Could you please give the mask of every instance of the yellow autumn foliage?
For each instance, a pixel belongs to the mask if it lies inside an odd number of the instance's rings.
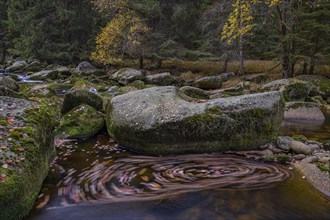
[[[226,41],[229,45],[242,36],[249,35],[255,24],[252,22],[254,18],[252,12],[252,7],[257,4],[262,3],[266,3],[270,7],[278,5],[282,0],[270,0],[266,1],[254,0],[235,0],[233,4],[232,3],[233,10],[230,14],[227,21],[224,26],[221,35],[221,40]]]
[[[99,35],[96,38],[96,50],[91,54],[91,58],[94,60],[104,64],[116,63],[122,61],[125,54],[142,54],[142,50],[141,45],[144,36],[150,30],[147,26],[139,16],[133,11],[128,8],[127,1],[123,0],[116,0],[112,1],[102,0],[95,0],[94,3],[96,7],[103,11],[105,8],[113,10],[116,12],[115,15],[109,22],[101,31]]]

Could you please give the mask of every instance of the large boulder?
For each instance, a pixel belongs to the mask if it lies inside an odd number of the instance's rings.
[[[119,83],[123,85],[127,85],[127,84],[137,80],[144,80],[144,76],[143,71],[130,68],[123,68],[112,75],[112,77],[113,79],[118,81]]]
[[[108,103],[106,112],[108,133],[121,145],[130,148],[138,152],[149,154],[169,154],[195,152],[216,152],[229,150],[248,149],[253,149],[273,138],[277,132],[283,117],[284,107],[283,100],[279,92],[273,92],[210,100],[203,103],[189,102],[181,97],[179,91],[174,87],[171,86],[167,87],[156,87],[132,92],[115,97]]]
[[[180,86],[183,84],[183,80],[181,78],[174,76],[171,75],[171,73],[160,73],[158,74],[150,75],[145,77],[145,82],[149,84],[152,84],[160,86],[169,86],[171,85],[176,86]]]
[[[320,109],[320,108],[319,104],[310,102],[287,102],[286,105],[286,110],[284,116],[285,120],[303,120],[324,121],[325,117]]]
[[[91,106],[97,110],[99,111],[102,110],[103,104],[103,100],[96,94],[92,92],[84,90],[79,90],[67,93],[64,97],[63,103],[61,111],[62,115],[67,113],[75,107],[80,105],[82,104],[86,104]]]
[[[17,92],[17,90],[18,92],[20,87],[19,85],[15,80],[9,77],[4,76],[0,76],[0,86],[6,87],[12,90]]]
[[[24,69],[27,65],[26,61],[22,60],[17,60],[19,61],[16,61],[10,66],[5,69],[6,72],[18,72]]]
[[[226,77],[221,75],[219,76],[210,76],[199,79],[194,82],[193,86],[194,86],[201,89],[209,90],[220,89],[222,85],[222,82],[224,82],[226,78]]]
[[[283,95],[286,101],[305,101],[309,94],[311,89],[307,82],[302,81],[297,79],[279,79],[281,80],[276,80],[269,83],[263,86],[263,90],[266,91],[280,91]]]
[[[1,209],[0,214],[0,219],[12,220],[21,219],[29,213],[40,191],[43,182],[48,173],[49,164],[55,155],[55,149],[53,143],[53,129],[50,117],[42,107],[41,108],[26,100],[7,97],[0,97],[0,177],[0,205]]]
[[[84,104],[76,107],[62,117],[60,123],[59,127],[56,131],[56,135],[62,135],[67,138],[86,139],[93,136],[99,132],[103,128],[105,124],[103,115],[92,107]]]
[[[297,76],[296,79],[301,80],[306,82],[310,85],[311,89],[310,95],[312,96],[316,96],[319,95],[323,97],[325,101],[326,99],[330,97],[330,79],[324,76],[320,75],[300,75],[302,76]]]

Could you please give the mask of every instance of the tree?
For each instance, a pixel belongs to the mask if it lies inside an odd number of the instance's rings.
[[[6,45],[5,41],[6,31],[7,27],[6,29],[7,24],[6,26],[7,15],[6,11],[7,7],[7,0],[0,0],[0,63],[3,63],[5,59],[6,55]]]
[[[139,57],[140,68],[143,69],[143,58],[146,48],[146,44],[144,44],[149,28],[136,12],[129,7],[129,3],[125,0],[108,1],[100,0],[96,0],[94,3],[100,12],[112,17],[106,26],[96,38],[96,50],[91,54],[92,59],[104,64],[109,64],[122,61],[126,57]]]
[[[252,22],[253,18],[252,11],[252,6],[257,3],[257,1],[241,0],[235,0],[232,6],[233,10],[229,15],[227,23],[224,25],[222,33],[221,40],[226,40],[230,46],[233,42],[237,39],[239,47],[239,54],[240,66],[239,75],[242,75],[244,72],[244,39],[251,31],[254,26]]]
[[[11,45],[9,50],[14,56],[31,57],[50,62],[68,63],[72,62],[79,61],[83,52],[89,49],[88,40],[94,33],[93,29],[94,25],[92,6],[89,0],[76,1],[72,0],[37,0],[33,1],[27,0],[8,0],[8,39],[11,39]]]

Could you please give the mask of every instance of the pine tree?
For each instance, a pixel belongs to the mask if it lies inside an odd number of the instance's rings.
[[[82,52],[88,49],[88,40],[93,34],[93,13],[91,4],[89,0],[76,1],[72,0],[37,0],[33,1],[25,0],[9,0],[8,9],[8,29],[10,33],[10,39],[12,39],[12,46],[8,49],[13,55],[27,57],[32,57],[51,62],[67,63],[79,60]]]

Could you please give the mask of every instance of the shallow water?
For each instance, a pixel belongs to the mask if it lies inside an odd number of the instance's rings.
[[[59,156],[53,165],[34,209],[28,219],[73,219],[188,219],[330,219],[330,200],[311,187],[300,174],[296,172],[288,165],[282,166],[278,164],[262,163],[228,154],[196,155],[186,155],[170,157],[152,157],[135,155],[117,147],[115,143],[105,135],[100,135],[95,138],[83,143],[70,142],[62,143],[57,141]],[[302,134],[312,139],[323,140],[329,138],[329,116],[327,122],[320,125],[310,123],[300,126],[301,122],[289,123],[283,123],[282,132],[287,133]]]

